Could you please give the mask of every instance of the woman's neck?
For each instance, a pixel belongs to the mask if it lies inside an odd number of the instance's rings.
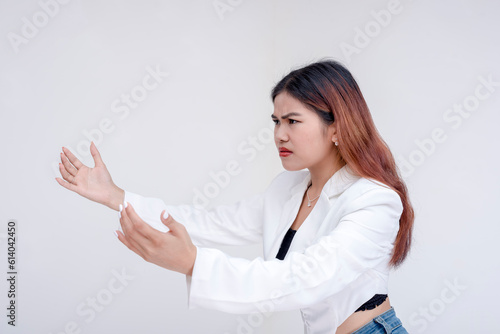
[[[310,173],[311,175],[311,179],[309,183],[310,187],[308,192],[310,197],[313,198],[319,195],[327,181],[339,170],[346,164],[335,163],[334,165],[326,166],[322,168],[309,168]]]

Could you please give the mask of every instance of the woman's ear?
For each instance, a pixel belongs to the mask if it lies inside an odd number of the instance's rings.
[[[337,140],[338,142],[337,135],[337,123],[335,122],[331,124],[330,123],[328,130],[329,138],[335,143]]]

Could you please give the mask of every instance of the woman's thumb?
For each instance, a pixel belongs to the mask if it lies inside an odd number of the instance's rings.
[[[95,163],[95,166],[103,166],[104,164],[101,157],[99,152],[93,141],[92,140],[90,147],[90,151]]]
[[[168,214],[166,210],[163,210],[161,216],[161,220],[163,224],[167,226],[170,230],[172,229],[172,225],[174,225],[175,221],[172,217],[172,216]]]

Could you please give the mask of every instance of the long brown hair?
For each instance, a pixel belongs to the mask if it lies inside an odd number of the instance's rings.
[[[337,158],[342,162],[347,163],[352,170],[360,176],[373,179],[385,184],[398,193],[404,206],[399,222],[399,230],[396,238],[392,257],[388,265],[398,267],[405,259],[411,247],[414,218],[414,211],[409,199],[407,188],[401,176],[392,153],[375,126],[371,114],[363,96],[355,80],[349,71],[337,61],[325,59],[292,71],[277,83],[272,90],[271,97],[273,102],[278,94],[284,91],[300,101],[318,114],[326,126],[336,122],[338,149]]]

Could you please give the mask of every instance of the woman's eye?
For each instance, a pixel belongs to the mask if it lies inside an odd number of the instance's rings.
[[[298,123],[298,121],[291,119],[289,119],[290,124],[295,124],[297,121]],[[276,125],[278,124],[279,120],[272,120]]]

